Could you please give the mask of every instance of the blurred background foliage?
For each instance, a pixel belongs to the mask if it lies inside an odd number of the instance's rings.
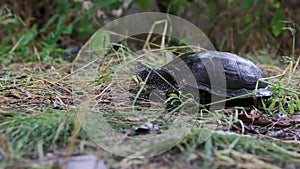
[[[287,1],[281,0],[202,0],[96,0],[92,1],[74,0],[30,0],[25,1],[17,0],[13,1],[9,0],[1,0],[0,5],[0,62],[2,66],[14,62],[42,61],[44,62],[61,61],[65,59],[64,56],[82,46],[94,32],[106,23],[122,16],[138,12],[151,11],[161,12],[173,14],[181,17],[191,22],[203,30],[212,42],[217,50],[234,52],[239,54],[250,53],[257,53],[263,50],[278,57],[292,54],[292,43],[293,34],[295,34],[296,45],[300,40],[299,28],[300,14],[300,1],[296,0],[291,0]],[[300,54],[300,49],[296,47],[295,54]]]

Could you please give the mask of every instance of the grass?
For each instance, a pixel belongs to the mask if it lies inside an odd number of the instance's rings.
[[[3,167],[36,168],[44,167],[53,168],[53,164],[46,163],[48,159],[47,154],[51,153],[56,154],[60,157],[80,153],[91,153],[99,156],[99,148],[80,126],[78,126],[76,110],[73,106],[72,97],[70,91],[72,80],[69,75],[59,69],[54,70],[46,64],[28,64],[24,66],[14,65],[3,70],[4,78],[0,81],[2,95],[1,99],[6,101],[1,108],[0,129],[2,134],[1,141],[2,149],[6,152],[5,161],[1,164]],[[154,167],[180,168],[184,167],[197,168],[266,168],[299,168],[300,151],[299,142],[291,140],[287,141],[266,136],[262,134],[253,134],[241,135],[231,132],[232,128],[240,123],[248,125],[238,118],[239,109],[229,109],[220,113],[221,124],[215,131],[207,131],[200,125],[195,125],[187,135],[176,146],[160,155],[149,158],[135,158],[131,157],[120,158],[100,149],[101,155],[112,169],[124,166],[129,168]],[[112,102],[105,93],[114,91],[105,89],[113,81],[121,80],[117,78],[97,78],[101,79],[91,86],[98,90],[95,95],[105,107],[96,107],[96,110],[107,110],[104,116],[111,126],[119,132],[127,131],[131,126],[139,124],[148,114],[137,114],[138,111],[119,112],[114,110]],[[286,91],[279,86],[280,93],[275,92],[275,99],[280,97],[287,98]],[[167,130],[172,120],[159,122],[162,131]],[[289,101],[289,106],[296,106],[294,112],[298,111],[299,100],[295,104]],[[115,64],[115,56],[109,56],[107,62]],[[100,74],[104,77],[110,77],[111,71],[107,71],[108,75]],[[210,137],[206,137],[208,132],[212,132]],[[110,63],[106,69],[110,70]],[[195,120],[200,116],[194,116]],[[245,131],[237,130],[237,133]],[[115,103],[122,103],[121,100]],[[131,76],[124,79],[128,80]]]
[[[1,130],[5,132],[3,132],[4,137],[9,138],[7,141],[11,147],[9,152],[13,155],[17,155],[16,158],[24,156],[30,156],[37,157],[43,160],[44,150],[50,151],[59,147],[64,147],[67,145],[74,123],[76,115],[74,112],[48,110],[44,110],[37,114],[29,115],[17,113],[7,112],[5,118],[2,118],[1,123]],[[6,117],[9,115],[10,117]]]
[[[119,163],[112,164],[115,169],[125,165],[125,167],[134,167],[132,166],[140,167],[145,166],[158,167],[169,166],[166,168],[181,168],[185,167],[190,168],[265,168],[295,168],[299,167],[299,151],[294,151],[299,149],[299,144],[282,143],[277,141],[269,141],[248,136],[243,136],[232,133],[233,134],[227,134],[213,133],[206,142],[202,143],[198,141],[201,136],[202,129],[194,128],[184,140],[174,148],[169,151],[158,156],[154,156],[153,158],[129,159],[125,159]]]

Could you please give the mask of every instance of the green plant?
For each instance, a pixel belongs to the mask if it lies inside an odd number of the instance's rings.
[[[22,17],[15,11],[21,11],[24,9],[17,9],[13,6],[5,4],[0,11],[0,24],[2,28],[2,33],[0,36],[3,40],[0,44],[1,49],[0,52],[0,60],[1,64],[7,64],[13,61],[37,61],[49,62],[61,57],[62,53],[66,51],[63,49],[67,47],[72,35],[76,33],[83,34],[85,39],[93,33],[93,26],[98,22],[91,22],[93,19],[93,14],[94,10],[92,8],[88,11],[81,11],[82,3],[74,1],[71,2],[67,0],[59,1],[57,0],[52,2],[46,2],[49,4],[45,4],[43,20],[34,19],[42,16],[38,13]],[[82,36],[77,36],[76,40],[82,40]],[[23,17],[32,17],[32,21],[28,22],[29,19]],[[34,3],[33,6],[28,6],[28,8],[35,8]]]
[[[9,7],[10,6],[6,5],[1,7],[0,12],[0,24],[2,27],[2,33],[7,35],[4,37],[2,37],[2,41],[0,43],[0,62],[4,64],[6,64],[12,61],[14,56],[14,52],[19,49],[23,47],[24,44],[28,43],[29,40],[30,42],[30,36],[22,36],[10,30],[14,30],[14,27],[19,26],[24,26],[25,24],[22,19],[15,14]],[[17,39],[14,46],[11,42],[13,40],[12,39]],[[25,52],[28,51],[28,48],[21,49]]]
[[[284,63],[288,64],[285,70],[280,74],[276,76],[266,78],[262,81],[266,80],[275,79],[275,82],[266,82],[271,85],[273,89],[273,95],[271,99],[271,104],[270,102],[268,109],[265,103],[263,103],[263,105],[264,109],[269,111],[270,112],[274,112],[274,110],[278,110],[283,113],[286,114],[292,114],[296,111],[299,111],[299,101],[300,91],[296,91],[298,90],[293,86],[291,86],[291,81],[296,72],[298,66],[299,64],[300,58],[300,56],[296,62],[295,57],[295,52],[296,34],[295,27],[294,29],[295,24],[291,22],[287,21],[282,21],[280,22],[288,23],[293,25],[293,27],[282,27],[280,31],[289,30],[292,36],[292,44],[291,55],[289,56],[283,56],[282,58],[284,62]]]
[[[283,9],[281,7],[281,3],[276,1],[270,1],[256,0],[254,1],[250,0],[246,0],[240,3],[240,8],[243,10],[250,10],[252,14],[251,15],[248,11],[244,17],[244,21],[245,23],[250,25],[254,22],[258,21],[263,14],[264,10],[269,10],[274,11],[273,14],[271,22],[269,23],[269,27],[272,32],[275,36],[279,36],[282,32],[284,27],[285,27],[285,22],[283,22],[285,16],[284,15]],[[259,23],[262,24],[264,23]]]

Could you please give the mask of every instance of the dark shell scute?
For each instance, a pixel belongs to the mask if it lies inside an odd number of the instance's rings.
[[[174,77],[176,76],[179,80],[175,81],[182,86],[187,85],[194,87],[207,92],[225,96],[230,97],[251,93],[255,90],[256,84],[258,80],[265,77],[263,72],[251,61],[234,54],[226,52],[210,51],[204,51],[202,52],[185,54],[175,59],[166,65],[161,68]],[[262,97],[269,97],[272,93],[265,82],[260,82],[258,86],[259,91],[255,96]],[[225,82],[226,84],[226,89],[218,88],[218,79],[220,79],[220,83]],[[211,79],[214,79],[215,91],[219,92],[214,93],[211,86]],[[196,81],[196,83],[187,84],[192,81],[193,81],[193,77]],[[225,78],[222,82],[222,73]],[[219,65],[216,63],[222,63]],[[191,72],[190,74],[186,73]],[[189,69],[188,71],[185,70]]]

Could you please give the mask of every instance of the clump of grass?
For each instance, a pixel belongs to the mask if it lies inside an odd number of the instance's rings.
[[[8,141],[10,154],[15,158],[29,156],[33,158],[43,159],[45,152],[53,151],[59,148],[66,147],[73,128],[76,115],[73,111],[45,110],[41,112],[36,114],[25,114],[15,113],[11,112],[3,114],[0,120],[0,129],[6,140]]]
[[[299,157],[300,158],[299,146],[298,144],[269,141],[262,139],[258,139],[254,137],[235,134],[236,133],[224,132],[215,132],[207,130],[205,128],[194,126],[191,131],[177,146],[166,152],[157,156],[147,159],[134,159],[128,160],[126,164],[128,168],[132,168],[136,167],[140,164],[146,164],[162,166],[166,166],[169,168],[183,168],[183,166],[187,166],[190,168],[296,168],[300,167]],[[118,168],[120,167],[125,163],[114,163],[113,167]],[[202,137],[208,134],[212,136],[208,138],[204,141]]]
[[[174,155],[177,160],[182,162],[192,156],[191,164],[196,167],[200,166],[210,168],[238,168],[243,166],[247,168],[249,167],[253,168],[284,168],[287,166],[292,166],[292,168],[296,168],[300,166],[299,157],[300,159],[299,145],[290,143],[276,142],[265,141],[264,139],[259,140],[253,137],[235,134],[236,133],[224,132],[217,132],[209,131],[205,129],[197,127],[194,127],[188,135],[181,142],[176,149],[182,153],[182,154],[179,158],[176,152]],[[198,141],[202,140],[203,134],[209,132],[211,136],[207,138],[204,143]]]

